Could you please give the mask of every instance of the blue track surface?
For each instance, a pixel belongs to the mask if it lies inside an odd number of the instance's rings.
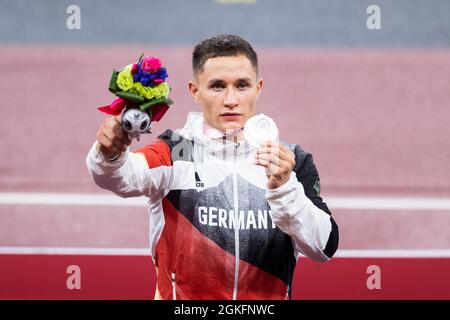
[[[283,0],[256,0],[251,4],[222,4],[220,0],[158,1],[141,0],[137,1],[76,0],[64,1],[41,0],[37,1],[25,0],[0,0],[0,44],[19,43],[41,44],[58,43],[109,44],[133,42],[137,43],[192,44],[208,36],[220,33],[235,33],[243,36],[255,44],[272,46],[276,45],[326,47],[450,47],[450,0],[392,0],[386,1],[364,0],[317,0],[313,1]],[[66,7],[76,3],[81,9],[81,30],[67,30],[66,25]],[[366,23],[367,15],[366,10],[370,4],[378,4],[381,9],[381,30],[368,30]]]

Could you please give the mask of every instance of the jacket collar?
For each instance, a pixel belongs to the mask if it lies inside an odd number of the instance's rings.
[[[221,151],[225,148],[227,149],[233,147],[239,146],[246,143],[246,141],[240,141],[238,145],[236,141],[237,134],[244,129],[240,129],[230,134],[225,135],[225,133],[208,125],[204,120],[202,112],[189,112],[185,125],[178,133],[187,139],[193,140],[195,143],[199,144],[213,152]]]

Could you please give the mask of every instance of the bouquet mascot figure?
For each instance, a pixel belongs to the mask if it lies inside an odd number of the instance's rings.
[[[136,138],[139,142],[141,133],[150,133],[151,121],[158,121],[162,118],[173,102],[168,96],[171,89],[166,80],[168,76],[167,70],[161,66],[160,58],[141,55],[137,63],[130,64],[119,70],[113,70],[108,89],[118,97],[110,105],[102,106],[97,109],[109,115],[120,115],[123,111],[122,118],[122,128],[129,134],[131,139]]]

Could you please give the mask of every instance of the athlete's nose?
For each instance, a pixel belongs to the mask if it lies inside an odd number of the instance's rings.
[[[233,108],[239,105],[239,100],[234,89],[227,89],[225,93],[224,100],[223,102],[225,107]]]

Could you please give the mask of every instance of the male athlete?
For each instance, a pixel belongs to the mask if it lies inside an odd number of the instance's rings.
[[[107,118],[97,133],[97,139],[87,157],[86,162],[91,176],[97,185],[122,197],[148,196],[150,222],[150,250],[157,272],[156,299],[289,299],[295,265],[300,254],[321,262],[328,261],[338,248],[338,228],[320,194],[319,176],[311,155],[296,145],[270,140],[255,146],[246,140],[243,129],[248,119],[256,114],[256,103],[264,83],[258,76],[257,56],[251,45],[237,35],[219,35],[200,42],[193,50],[193,80],[189,82],[189,89],[194,100],[200,104],[203,112],[190,112],[184,127],[177,131],[167,130],[153,143],[133,152],[129,151],[130,139],[121,127],[120,116]]]

